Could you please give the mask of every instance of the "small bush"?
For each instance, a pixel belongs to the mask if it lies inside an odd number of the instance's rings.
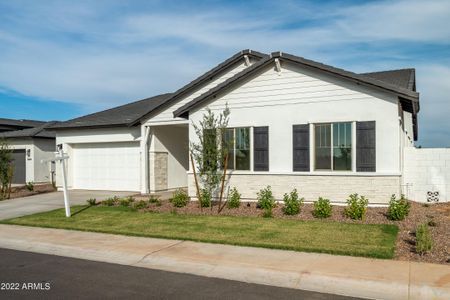
[[[271,209],[275,207],[275,200],[272,193],[270,185],[265,188],[260,190],[257,194],[258,206],[263,209]]]
[[[87,204],[90,206],[95,206],[96,204],[96,198],[91,198],[87,200]]]
[[[187,192],[182,189],[177,189],[173,194],[172,198],[170,200],[174,207],[182,207],[186,206],[189,201],[189,198]]]
[[[119,204],[122,206],[128,207],[129,206],[134,202],[135,202],[135,199],[131,196],[123,198],[122,198],[118,200]]]
[[[363,220],[367,211],[368,201],[364,196],[359,196],[359,195],[355,193],[356,194],[351,194],[347,200],[347,206],[345,210],[345,215],[350,218],[352,219],[359,220]]]
[[[231,191],[228,198],[227,207],[231,209],[232,208],[239,208],[241,203],[240,201],[241,197],[241,195],[236,188],[235,186]]]
[[[29,191],[33,191],[34,189],[34,182],[30,181],[32,182],[27,182],[26,185],[26,189]]]
[[[265,208],[263,213],[263,217],[266,218],[272,218],[273,216],[272,208]]]
[[[150,196],[148,202],[151,203],[156,203],[160,202],[159,198],[155,196],[151,195],[153,196]]]
[[[102,201],[101,204],[105,206],[113,206],[119,202],[119,198],[116,196],[115,196],[111,198],[107,198],[107,199]]]
[[[158,197],[154,196],[150,196],[148,202],[152,204],[155,204],[157,206],[161,206],[162,204]]]
[[[200,192],[200,206],[203,207],[211,207],[211,196],[210,192],[206,189],[202,189]]]
[[[284,199],[283,197],[284,202],[283,213],[287,215],[295,215],[299,213],[302,204],[304,199],[302,198],[299,199],[298,193],[296,189],[294,189],[294,190],[289,193],[291,194],[284,194]]]
[[[318,200],[314,202],[313,206],[314,206],[312,213],[314,217],[319,218],[327,218],[331,216],[332,212],[332,207],[329,199],[324,199],[326,198],[319,197],[319,199]]]
[[[416,231],[416,251],[420,254],[422,255],[432,250],[432,239],[431,234],[430,234],[428,225],[426,223],[422,223],[417,226]]]
[[[409,213],[410,208],[410,204],[406,199],[403,194],[401,195],[400,199],[396,199],[396,198],[395,194],[393,194],[389,203],[388,214],[389,219],[394,220],[404,220],[405,218]]]
[[[142,209],[147,207],[148,204],[147,201],[143,200],[139,200],[139,201],[134,202],[132,205],[133,208],[139,210],[137,209]]]

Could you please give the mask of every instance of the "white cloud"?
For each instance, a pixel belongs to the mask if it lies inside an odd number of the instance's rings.
[[[402,67],[417,67],[418,86],[422,99],[422,110],[420,114],[421,136],[432,136],[431,121],[447,115],[449,105],[443,100],[449,94],[448,71],[450,67],[448,58],[442,60],[413,51],[419,45],[450,48],[450,1],[392,1],[372,2],[345,7],[333,2],[320,6],[313,2],[260,2],[231,5],[224,4],[213,7],[194,7],[141,2],[137,8],[120,2],[52,2],[47,5],[9,1],[0,5],[0,86],[31,96],[87,105],[89,110],[112,106],[133,100],[175,90],[240,49],[249,48],[266,52],[280,50],[357,71],[366,71]],[[448,135],[450,126],[442,122],[438,124]]]

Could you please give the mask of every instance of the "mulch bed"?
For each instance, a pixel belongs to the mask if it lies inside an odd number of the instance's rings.
[[[29,191],[25,186],[15,187],[14,186],[11,190],[11,194],[10,199],[11,199],[30,196],[38,194],[53,192],[55,191],[55,189],[52,184],[48,183],[49,184],[45,183],[46,184],[35,184],[34,187],[33,191]]]
[[[394,224],[398,225],[399,229],[396,246],[395,258],[399,260],[403,260],[445,264],[450,265],[450,203],[423,204],[421,203],[411,202],[411,209],[409,214],[405,220],[401,221],[392,221],[387,218],[387,207],[369,207],[364,221],[359,221],[351,220],[343,215],[345,206],[333,206],[333,212],[331,217],[327,219],[320,219],[324,222],[343,222],[361,224]],[[152,203],[143,211],[164,212],[176,212],[180,214],[213,215],[217,215],[218,205],[213,206],[213,210],[206,208],[200,209],[197,202],[190,202],[186,207],[180,208],[174,208],[172,204],[166,200],[161,200],[160,205]],[[417,225],[424,222],[434,225],[429,227],[433,240],[433,249],[428,253],[424,255],[418,254],[415,250],[415,229]],[[240,207],[236,209],[229,209],[225,207],[220,214],[225,215],[237,216],[258,217],[262,216],[263,210],[256,207],[256,202],[242,202]],[[313,207],[311,203],[302,205],[301,213],[295,216],[287,216],[282,213],[282,204],[278,204],[273,210],[273,218],[279,218],[308,221],[309,220],[320,220],[313,217],[312,212]],[[147,200],[148,198],[135,197],[138,200]]]

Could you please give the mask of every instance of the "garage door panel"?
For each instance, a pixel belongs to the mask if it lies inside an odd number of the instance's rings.
[[[100,143],[98,144],[78,144],[73,146],[74,160],[74,187],[78,189],[117,190],[139,191],[140,175],[140,149],[138,143]]]

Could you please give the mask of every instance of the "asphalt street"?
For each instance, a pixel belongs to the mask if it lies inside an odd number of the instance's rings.
[[[281,288],[206,277],[112,264],[48,255],[4,249],[0,249],[0,299],[71,299],[75,298],[90,299],[113,298],[130,299],[272,299],[356,299],[347,297],[291,289]]]

